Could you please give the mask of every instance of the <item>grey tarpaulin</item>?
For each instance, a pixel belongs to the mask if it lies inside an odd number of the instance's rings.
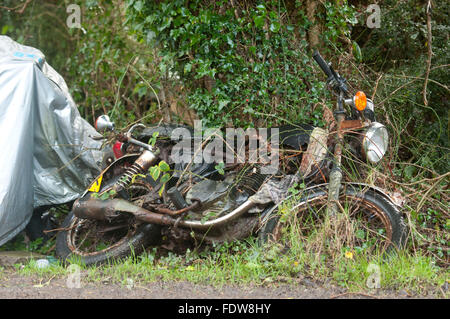
[[[98,173],[102,157],[101,143],[90,138],[99,134],[80,115],[63,78],[45,61],[45,57],[39,50],[18,44],[8,37],[0,35],[0,246],[24,229],[30,218],[34,207],[46,205],[66,203],[77,198]]]

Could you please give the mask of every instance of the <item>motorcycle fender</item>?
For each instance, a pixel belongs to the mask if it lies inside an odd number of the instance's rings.
[[[343,182],[340,184],[345,185],[356,186],[366,190],[371,190],[377,193],[397,208],[399,209],[402,207],[395,203],[395,202],[389,194],[384,190],[382,188],[364,183],[350,182]],[[328,183],[322,183],[324,184],[320,184],[314,185],[305,189],[304,192],[315,189],[315,188],[324,187],[328,190]],[[293,196],[289,196],[287,199]]]
[[[309,140],[314,127],[310,125],[306,124],[301,124],[297,125],[287,125],[276,127],[279,132],[279,145],[289,146],[295,149],[300,149],[309,143]],[[269,135],[271,135],[273,131],[269,130]]]
[[[377,193],[393,205],[398,209],[400,210],[402,207],[395,202],[392,197],[387,191],[379,187],[371,185],[369,185],[365,183],[358,183],[352,182],[354,183],[343,183],[341,184],[346,184],[358,186],[365,188],[371,189]]]
[[[391,196],[384,190],[378,187],[374,186],[364,183],[355,183],[343,182],[342,185],[350,185],[359,187],[367,190],[371,190],[377,193],[385,199],[400,211],[402,207],[395,203]],[[280,202],[269,209],[265,210],[260,217],[260,225],[264,225],[268,220],[271,216],[273,211],[274,211],[284,202],[294,198],[294,197],[299,195],[290,195]],[[328,183],[322,183],[305,188],[301,193],[306,193],[315,189],[319,188],[323,188],[328,189]],[[301,201],[295,205],[300,205],[306,201]]]
[[[105,173],[119,164],[125,161],[128,161],[133,162],[138,158],[140,154],[127,154],[122,157],[118,159],[117,159],[103,170],[88,187],[80,197],[80,198],[84,197],[87,193],[92,192],[97,192],[100,190],[103,177]]]

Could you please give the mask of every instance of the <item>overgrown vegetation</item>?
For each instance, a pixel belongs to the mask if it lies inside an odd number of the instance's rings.
[[[301,26],[307,22],[300,3],[295,3],[291,12],[284,3],[277,1],[256,3],[248,2],[236,3],[232,1],[195,1],[187,3],[183,1],[160,2],[128,1],[127,22],[140,40],[157,47],[161,58],[160,68],[162,72],[168,71],[176,74],[189,93],[184,102],[208,125],[229,126],[252,126],[257,123],[262,126],[287,119],[294,123],[311,118],[315,123],[320,124],[320,110],[317,106],[320,97],[323,93],[323,82],[316,76],[308,54],[308,43],[305,39],[307,30]],[[329,29],[336,33],[340,32],[340,23],[343,18],[339,16],[329,21]],[[331,37],[330,32],[325,32],[324,37]],[[345,16],[347,12],[343,10],[341,14]],[[294,104],[302,107],[293,108]]]
[[[432,38],[427,34],[427,0],[378,1],[381,11],[381,28],[370,28],[366,26],[368,0],[302,1],[212,1],[202,0],[188,1],[98,0],[20,2],[4,0],[0,12],[0,31],[19,42],[39,48],[46,54],[48,62],[63,75],[82,114],[91,122],[98,114],[107,113],[122,127],[139,120],[150,123],[161,119],[191,123],[194,118],[199,118],[209,125],[244,127],[306,122],[323,126],[322,109],[332,107],[332,100],[324,85],[324,76],[311,59],[312,50],[318,46],[321,52],[352,85],[352,89],[362,89],[374,100],[379,121],[387,125],[391,135],[389,152],[381,164],[364,178],[391,191],[402,202],[410,231],[407,250],[390,261],[378,260],[387,286],[421,286],[413,278],[441,284],[448,273],[449,258],[448,254],[450,220],[448,202],[449,162],[449,95],[448,80],[449,58],[449,2],[435,0],[430,15]],[[302,243],[272,263],[254,245],[236,243],[214,252],[196,256],[198,263],[190,264],[190,253],[185,257],[175,256],[154,260],[148,255],[117,266],[136,274],[150,264],[162,276],[198,280],[217,275],[217,282],[233,280],[240,276],[257,282],[286,275],[296,278],[298,272],[317,278],[332,278],[345,285],[363,286],[368,259],[357,254],[354,259],[345,258],[345,251],[341,251],[333,265],[311,264],[312,257],[307,254]],[[67,16],[65,9],[70,2],[80,4],[82,29],[68,29],[64,22]],[[222,258],[221,250],[227,250],[228,259]],[[213,275],[210,269],[221,269]],[[167,269],[160,272],[158,265]]]
[[[434,264],[431,258],[418,253],[413,254],[399,253],[386,258],[374,256],[340,254],[332,266],[316,260],[316,255],[308,253],[302,243],[288,250],[276,245],[268,249],[257,244],[252,238],[246,241],[220,244],[203,251],[188,251],[183,256],[167,252],[162,255],[160,250],[154,248],[139,256],[134,256],[121,261],[98,267],[86,267],[74,260],[70,264],[79,265],[81,284],[110,282],[133,288],[143,288],[148,283],[158,281],[190,281],[194,283],[207,284],[218,287],[247,284],[269,286],[279,283],[313,285],[337,285],[351,292],[364,292],[371,294],[376,292],[376,287],[370,284],[374,271],[379,271],[379,286],[386,292],[393,290],[404,290],[411,295],[419,294],[440,297],[448,297],[448,292],[441,291],[440,286],[445,285],[448,275]],[[42,282],[51,281],[55,276],[62,277],[70,275],[72,270],[57,263],[45,268],[38,268],[35,261],[31,261],[26,266],[17,265],[16,271],[23,275],[37,275]]]

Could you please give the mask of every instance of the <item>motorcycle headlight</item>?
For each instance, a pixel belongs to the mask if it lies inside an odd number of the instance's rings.
[[[375,163],[379,162],[387,151],[388,143],[388,132],[385,126],[377,122],[373,122],[369,127],[366,132],[363,139],[363,149],[366,157],[371,163]]]
[[[374,104],[372,100],[371,99],[367,99],[367,104],[366,109],[368,109],[372,111],[373,113],[374,111]]]

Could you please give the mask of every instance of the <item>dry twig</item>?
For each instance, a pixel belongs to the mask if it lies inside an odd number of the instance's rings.
[[[428,106],[427,93],[427,87],[429,75],[431,67],[432,49],[432,39],[431,18],[431,0],[428,0],[426,11],[427,17],[427,46],[428,50],[427,65],[427,70],[426,70],[424,86],[423,91],[423,99],[425,106]]]

